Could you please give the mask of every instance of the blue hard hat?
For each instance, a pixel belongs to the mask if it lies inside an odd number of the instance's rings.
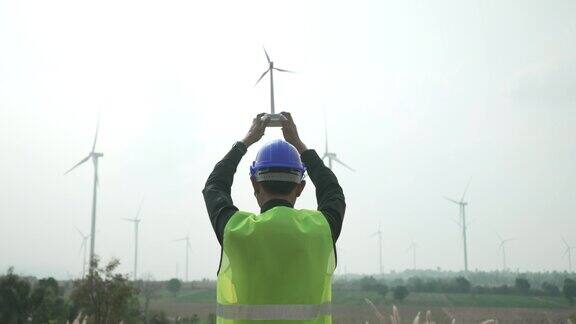
[[[286,141],[278,139],[265,144],[258,152],[255,160],[250,167],[250,176],[258,181],[286,181],[299,183],[304,177],[305,167],[300,158],[300,155],[295,147]]]

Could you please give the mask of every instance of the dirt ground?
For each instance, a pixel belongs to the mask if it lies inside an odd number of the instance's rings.
[[[509,308],[451,307],[433,307],[428,309],[414,306],[400,306],[399,310],[403,323],[412,323],[417,313],[421,311],[421,319],[423,319],[427,310],[431,311],[433,320],[437,323],[450,323],[453,317],[458,324],[479,323],[485,320],[492,319],[498,320],[499,324],[512,323],[543,323],[547,324],[554,323],[566,323],[566,319],[574,314],[574,310],[564,309]],[[165,311],[170,317],[181,316],[187,317],[196,314],[201,318],[205,318],[211,313],[215,313],[215,304],[209,303],[183,303],[164,301],[154,301],[151,306],[153,309]],[[357,306],[335,305],[333,309],[333,324],[355,324],[378,323],[377,318],[368,306]],[[391,306],[381,310],[388,318],[391,313]]]

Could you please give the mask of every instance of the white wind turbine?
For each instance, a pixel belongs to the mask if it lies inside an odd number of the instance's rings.
[[[83,251],[83,255],[82,272],[82,279],[84,279],[85,275],[86,260],[87,252],[87,241],[90,236],[91,235],[86,235],[77,228],[76,229],[81,237],[82,237],[82,242],[80,246],[80,251]]]
[[[274,70],[281,72],[288,72],[292,73],[292,71],[287,70],[274,67],[274,63],[270,58],[268,54],[264,48],[264,51],[269,65],[268,69],[265,71],[257,81],[255,85],[259,83],[264,76],[269,72],[270,74],[270,90],[271,110],[271,114],[275,116],[274,88],[273,75]]]
[[[139,206],[137,214],[135,218],[124,218],[124,220],[134,223],[135,244],[134,247],[135,247],[134,254],[134,261],[133,280],[135,281],[137,280],[137,276],[138,254],[138,243],[139,225],[141,220],[140,217],[141,209],[143,201],[143,199],[142,199]]]
[[[569,272],[572,272],[572,250],[576,249],[576,246],[570,246],[564,238],[562,238],[562,240],[564,244],[566,249],[565,248],[564,256],[567,256],[568,258]]]
[[[188,280],[189,268],[189,259],[190,247],[191,249],[189,234],[187,234],[187,236],[181,239],[175,240],[175,242],[181,241],[185,241],[186,243],[186,259],[185,278],[185,282],[189,281]]]
[[[514,238],[509,238],[505,239],[497,233],[496,233],[500,241],[500,246],[499,246],[502,252],[503,271],[507,271],[506,254],[506,244],[509,242],[514,240]]]
[[[377,236],[378,238],[378,254],[379,254],[378,258],[379,262],[379,273],[381,276],[383,272],[382,253],[382,233],[380,223],[379,221],[378,231],[370,235],[369,237]]]
[[[470,181],[469,181],[460,200],[458,201],[447,197],[443,197],[459,206],[459,214],[460,218],[457,224],[461,227],[462,233],[463,244],[464,262],[464,267],[465,273],[468,273],[468,262],[467,239],[467,233],[468,225],[466,222],[466,218],[465,209],[468,203],[464,201],[466,194],[470,184]]]
[[[98,135],[99,125],[99,118],[98,118],[96,130],[92,148],[89,154],[65,173],[66,175],[80,165],[91,159],[93,163],[94,167],[93,193],[92,200],[91,222],[90,245],[90,249],[89,268],[90,272],[92,271],[95,252],[95,237],[96,217],[96,213],[97,191],[99,181],[98,178],[98,159],[103,157],[103,153],[96,152],[95,149]]]
[[[328,160],[328,166],[331,170],[332,168],[332,162],[334,161],[340,164],[351,171],[355,172],[355,170],[343,162],[337,157],[336,153],[330,152],[328,146],[328,135],[327,124],[325,120],[325,151],[323,157],[322,155],[322,159],[323,161],[326,157]]]

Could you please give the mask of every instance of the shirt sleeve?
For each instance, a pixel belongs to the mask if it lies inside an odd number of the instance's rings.
[[[212,172],[209,176],[204,188],[202,192],[210,220],[218,240],[220,244],[222,244],[224,229],[228,221],[231,217],[238,209],[233,203],[231,196],[231,189],[235,172],[240,161],[247,151],[246,145],[241,142],[237,142],[221,161],[216,164]]]
[[[307,169],[308,174],[316,189],[316,194],[318,209],[326,218],[330,226],[334,243],[336,242],[340,234],[346,207],[344,194],[335,174],[329,168],[325,166],[322,160],[315,151],[310,149],[305,151],[301,154],[301,158]]]

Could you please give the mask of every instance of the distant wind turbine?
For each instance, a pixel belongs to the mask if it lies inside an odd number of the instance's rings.
[[[467,239],[467,227],[465,209],[468,203],[464,201],[466,194],[470,184],[470,181],[469,181],[460,200],[458,201],[447,197],[443,197],[459,206],[459,214],[460,218],[457,224],[461,227],[462,233],[463,243],[464,263],[464,267],[465,273],[468,273],[468,262]]]
[[[103,157],[103,153],[99,153],[95,151],[97,141],[99,126],[99,118],[98,118],[96,130],[92,148],[89,154],[83,159],[76,164],[64,174],[66,175],[80,165],[91,159],[93,163],[94,167],[93,193],[92,200],[91,224],[90,243],[90,250],[89,267],[91,273],[92,271],[95,252],[96,211],[97,193],[97,189],[99,181],[98,178],[98,159]]]
[[[355,170],[340,160],[335,153],[329,151],[328,142],[328,135],[327,124],[325,121],[325,151],[323,157],[322,155],[322,159],[323,161],[326,157],[328,160],[328,166],[331,170],[332,168],[332,162],[334,161],[340,164],[351,171],[355,172]]]
[[[514,240],[514,238],[511,238],[505,239],[497,233],[496,233],[500,241],[500,248],[502,252],[503,271],[507,271],[506,256],[506,244],[509,242]]]
[[[84,279],[85,275],[86,260],[87,252],[87,241],[90,236],[91,235],[86,235],[77,228],[76,229],[81,237],[82,237],[82,242],[80,246],[80,251],[84,252],[83,253],[82,273],[82,279]]]
[[[287,70],[274,67],[274,63],[270,58],[266,50],[264,49],[265,54],[269,65],[268,69],[263,73],[256,83],[257,85],[268,72],[270,72],[270,88],[271,110],[271,114],[274,115],[275,113],[274,90],[273,75],[273,71],[275,70],[281,72],[288,72],[292,73],[292,71]]]
[[[408,248],[406,252],[412,251],[413,270],[417,269],[416,268],[416,252],[417,244],[413,241],[412,241]]]
[[[139,225],[141,220],[140,217],[141,209],[143,201],[143,199],[142,199],[139,206],[137,214],[135,218],[124,218],[124,220],[135,223],[134,224],[135,243],[134,246],[135,247],[134,254],[134,261],[133,280],[135,281],[137,280],[137,276],[138,254],[138,249]]]
[[[378,231],[370,235],[370,237],[377,236],[378,238],[378,249],[379,257],[378,255],[379,265],[379,273],[381,276],[383,272],[382,253],[382,233],[380,224],[379,222]]]
[[[576,246],[570,246],[564,238],[562,238],[562,240],[564,244],[566,249],[565,248],[564,256],[567,256],[568,258],[569,272],[572,272],[572,250],[575,249],[576,249]]]
[[[187,282],[189,277],[188,278],[189,270],[189,259],[190,247],[191,249],[189,234],[187,234],[187,236],[181,239],[175,240],[175,242],[181,241],[185,241],[186,243],[186,259],[185,278],[185,282]]]

